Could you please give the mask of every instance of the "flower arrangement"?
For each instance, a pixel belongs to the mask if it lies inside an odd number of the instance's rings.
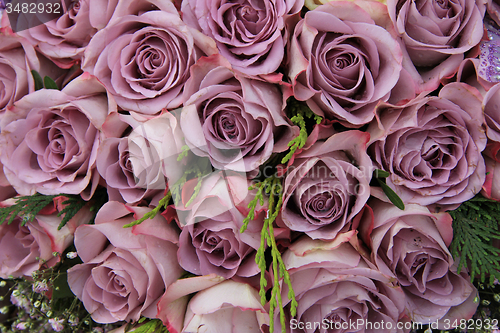
[[[497,0],[331,0],[107,0],[39,1],[1,1],[0,5],[0,332],[228,332],[426,332],[437,331],[497,332],[500,315],[500,171],[500,6]]]

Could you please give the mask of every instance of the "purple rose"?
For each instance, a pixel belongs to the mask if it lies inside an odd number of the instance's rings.
[[[432,214],[426,207],[412,204],[406,205],[404,212],[391,204],[375,200],[370,205],[373,209],[373,219],[362,219],[360,229],[366,243],[370,245],[374,262],[380,267],[389,268],[396,277],[406,295],[406,311],[411,320],[426,324],[439,320],[442,326],[445,319],[453,320],[470,319],[475,312],[478,304],[473,302],[477,292],[470,282],[470,277],[465,274],[456,274],[457,268],[448,249],[453,237],[452,222],[451,216],[446,213]]]
[[[151,7],[159,10],[142,11],[137,15],[132,15],[125,9],[129,6],[133,6],[132,0],[126,0],[121,2],[115,10],[114,16],[106,27],[98,32],[92,39],[85,52],[82,68],[94,75],[105,85],[116,99],[118,105],[124,109],[150,115],[159,113],[163,108],[172,109],[179,107],[182,103],[182,93],[185,82],[189,76],[189,69],[204,52],[208,54],[215,53],[215,46],[211,40],[197,31],[186,26],[179,16],[173,4],[167,1],[159,3]]]
[[[293,243],[283,255],[283,260],[290,274],[291,283],[298,303],[296,316],[287,321],[286,332],[296,333],[317,331],[321,333],[341,331],[356,332],[397,332],[397,324],[404,311],[404,292],[394,284],[394,279],[378,270],[348,242],[354,238],[354,230],[340,235],[334,240],[330,242],[325,242],[304,237]],[[288,287],[284,284],[282,292],[283,305],[285,312],[289,313]],[[365,326],[366,322],[375,323],[380,323],[384,321],[385,325],[383,329]],[[279,318],[275,318],[275,332],[281,332],[281,327]],[[306,323],[310,325],[320,324],[318,330],[305,328]],[[328,323],[328,328],[322,327],[320,323]],[[294,323],[298,325],[289,325]]]
[[[383,104],[377,107],[377,121],[372,123],[368,129],[371,136],[368,152],[380,168],[390,172],[387,183],[405,203],[417,203],[423,205],[436,205],[449,209],[471,198],[480,191],[485,179],[485,165],[481,154],[486,144],[486,137],[482,127],[484,118],[481,108],[481,96],[476,89],[463,83],[450,83],[441,89],[438,96],[421,96],[401,106]]]
[[[186,84],[184,94],[186,100],[181,117],[181,127],[185,136],[187,144],[196,155],[209,157],[213,166],[219,169],[225,169],[245,172],[257,169],[261,165],[275,152],[282,152],[288,149],[287,143],[298,134],[298,128],[291,126],[284,115],[282,96],[277,86],[263,81],[251,79],[232,71],[230,65],[221,57],[217,55],[200,59],[191,69],[191,76]]]
[[[485,161],[486,171],[486,179],[483,185],[481,193],[486,197],[500,202],[500,143],[496,142],[493,142],[488,144],[483,152],[483,156]]]
[[[500,25],[500,2],[497,0],[487,0],[487,9],[488,13],[492,19],[496,22],[497,25]]]
[[[2,152],[0,157],[6,177],[19,194],[31,195],[37,192],[48,195],[64,193],[69,194],[80,194],[85,198],[90,198],[99,182],[99,174],[94,171],[100,136],[99,130],[109,112],[117,111],[114,100],[108,96],[106,90],[96,78],[86,73],[72,81],[61,91],[50,89],[42,89],[25,96],[3,115],[1,121],[0,148]]]
[[[14,102],[31,92],[35,91],[34,81],[30,70],[35,70],[41,73],[42,77],[46,75],[53,77],[57,77],[61,71],[52,63],[47,59],[36,52],[32,45],[25,39],[21,37],[7,33],[0,33],[0,111],[4,111],[8,107],[12,106]]]
[[[45,23],[34,26],[29,29],[21,31],[18,34],[28,39],[32,45],[37,46],[39,51],[54,61],[62,68],[69,68],[81,59],[84,51],[92,36],[97,30],[91,26],[89,19],[89,0],[78,0],[76,1],[60,1],[65,6],[66,3],[70,4],[69,8],[60,8],[61,16]]]
[[[54,201],[40,212],[31,222],[27,222],[23,225],[21,218],[16,217],[11,224],[4,223],[0,225],[0,274],[0,278],[6,279],[12,276],[16,278],[24,276],[31,277],[32,273],[38,270],[54,266],[61,260],[61,255],[73,242],[74,233],[76,228],[84,223],[88,223],[92,215],[88,207],[84,207],[58,231],[58,227],[62,220],[57,214],[63,210],[62,202],[67,199],[63,197],[56,197]],[[15,203],[15,199],[10,199],[0,203],[0,207],[10,206]]]
[[[183,17],[186,23],[198,29],[215,40],[220,52],[231,64],[233,68],[241,72],[251,75],[267,74],[275,72],[282,62],[285,48],[288,37],[287,23],[292,15],[298,13],[303,6],[304,0],[275,0],[254,2],[246,0],[241,0],[228,3],[218,0],[183,0],[182,7]]]
[[[287,174],[284,182],[282,219],[284,224],[292,230],[304,232],[313,239],[334,239],[339,232],[349,229],[354,216],[360,212],[370,196],[370,188],[369,184],[373,170],[371,161],[366,152],[366,144],[369,138],[367,134],[359,131],[348,131],[333,135],[323,142],[317,142],[310,148],[297,155]]]
[[[106,137],[100,145],[96,160],[97,170],[106,181],[110,200],[132,203],[137,202],[145,198],[155,197],[162,194],[167,184],[166,176],[170,176],[172,185],[182,174],[183,170],[178,170],[167,163],[173,159],[177,160],[177,156],[182,150],[184,143],[183,137],[177,120],[172,113],[168,112],[141,123],[133,117],[115,113],[111,114],[103,125],[103,132]],[[124,133],[128,134],[122,137]]]
[[[405,59],[403,65],[411,74],[414,79],[420,86],[420,91],[437,89],[441,78],[453,75],[464,57],[464,53],[479,43],[483,34],[483,17],[485,10],[483,1],[467,0],[452,1],[408,0],[388,0],[387,5],[390,17],[395,26],[396,32],[400,37],[404,45]]]
[[[72,291],[82,302],[95,321],[101,323],[113,323],[119,321],[137,321],[141,316],[156,318],[156,305],[168,286],[181,276],[182,270],[178,265],[176,256],[178,236],[176,229],[159,215],[131,228],[122,227],[141,217],[152,209],[141,207],[130,207],[110,200],[99,210],[94,225],[85,225],[78,228],[75,234],[75,244],[79,257],[84,261],[68,270],[68,283]]]
[[[500,142],[500,83],[496,83],[485,95],[482,104],[482,109],[484,110],[484,114],[486,125],[486,132],[489,139],[496,142]]]
[[[262,215],[250,222],[246,232],[240,233],[244,217],[234,206],[238,194],[247,193],[248,183],[241,181],[243,177],[236,175],[224,175],[221,170],[206,177],[202,181],[200,190],[193,203],[188,206],[188,214],[185,225],[181,222],[182,231],[179,237],[179,247],[178,256],[179,264],[186,270],[197,275],[206,275],[214,273],[227,279],[235,275],[246,277],[256,275],[260,271],[255,262],[255,254],[260,245],[260,232],[263,222]],[[189,191],[190,183],[184,184],[183,195],[183,202],[188,201],[191,196]]]
[[[388,100],[392,89],[398,81],[401,69],[402,55],[398,43],[384,27],[376,25],[370,14],[359,5],[365,6],[376,16],[383,17],[386,10],[383,4],[376,2],[362,2],[358,4],[351,2],[333,1],[307,12],[303,20],[298,23],[293,34],[288,60],[290,64],[288,74],[291,80],[296,98],[307,102],[312,111],[329,119],[338,119],[347,127],[358,127],[371,121],[374,115],[373,110],[379,100]]]

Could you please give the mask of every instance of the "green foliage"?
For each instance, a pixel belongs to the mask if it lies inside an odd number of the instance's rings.
[[[190,151],[189,147],[186,145],[185,145],[181,147],[182,151],[177,158],[177,161],[180,161],[187,156],[189,151]]]
[[[458,209],[449,212],[453,219],[453,226],[454,236],[450,248],[452,254],[457,261],[459,258],[458,273],[464,267],[469,269],[472,281],[477,275],[482,283],[485,281],[487,275],[489,275],[489,285],[493,284],[495,278],[500,279],[500,250],[492,245],[492,240],[496,239],[500,240],[499,224],[500,218],[500,205],[496,201],[490,200],[479,195],[474,198],[462,204]]]
[[[307,140],[308,135],[306,123],[306,119],[314,119],[317,125],[321,122],[322,118],[311,111],[311,109],[292,98],[290,98],[287,102],[288,109],[290,112],[291,117],[290,118],[293,124],[299,126],[300,130],[299,135],[288,143],[288,147],[290,147],[290,150],[281,162],[283,164],[289,161],[293,155],[297,150],[302,148],[305,144]]]
[[[212,171],[209,159],[200,159],[198,163],[194,163],[186,169],[182,177],[171,187],[163,198],[159,202],[158,206],[151,211],[147,213],[141,218],[128,224],[124,225],[124,228],[132,227],[141,223],[148,219],[153,218],[159,213],[161,209],[165,209],[169,206],[170,199],[174,199],[174,202],[180,202],[181,198],[181,192],[184,185],[191,176],[197,179],[197,183],[194,189],[194,191],[191,197],[186,204],[186,207],[190,205],[199,193],[202,183],[203,177]]]
[[[268,209],[261,232],[261,243],[256,255],[256,262],[261,271],[259,296],[261,296],[261,301],[262,305],[266,305],[266,294],[267,280],[265,275],[267,267],[265,256],[266,244],[271,247],[272,262],[271,266],[273,278],[273,286],[271,292],[271,298],[269,302],[270,308],[269,312],[270,320],[270,332],[274,332],[274,313],[277,307],[280,312],[280,320],[283,333],[286,331],[284,312],[279,281],[282,278],[289,288],[288,297],[291,301],[291,317],[295,316],[297,304],[288,271],[287,271],[277,246],[274,234],[273,224],[279,213],[282,205],[282,187],[280,178],[272,177],[254,185],[249,188],[251,190],[255,188],[258,190],[254,198],[248,205],[250,209],[249,213],[245,220],[240,232],[244,232],[248,225],[249,221],[255,217],[255,207],[259,201],[262,206],[264,203],[264,193],[269,196]]]
[[[160,320],[156,319],[152,320],[145,322],[145,320],[146,318],[142,317],[138,322],[140,324],[144,322],[145,323],[136,328],[126,328],[125,332],[130,333],[169,333],[167,329]]]
[[[59,230],[66,225],[66,223],[70,221],[86,204],[87,206],[87,202],[82,199],[81,197],[77,196],[72,196],[67,198],[69,199],[63,202],[63,204],[68,205],[62,209],[57,215],[58,217],[64,214],[64,216],[60,223],[58,227],[58,231]]]
[[[47,76],[45,76],[44,79],[44,87],[47,89],[52,89],[59,90],[58,86],[57,85],[54,80]]]
[[[134,226],[140,224],[146,220],[152,218],[150,219],[154,218],[159,212],[161,208],[166,209],[168,205],[172,195],[170,191],[170,189],[165,196],[160,200],[158,206],[157,206],[152,210],[139,219],[123,226],[125,228],[133,227]]]
[[[31,70],[35,85],[35,90],[39,90],[44,88],[48,89],[52,89],[59,90],[58,86],[57,85],[53,79],[47,76],[46,76],[42,79],[41,75],[35,70]]]
[[[24,196],[16,198],[16,202],[14,205],[6,207],[0,207],[0,225],[7,220],[7,224],[11,224],[18,215],[22,220],[21,225],[24,226],[27,222],[32,222],[37,214],[45,207],[53,202],[53,199],[58,195],[45,196],[41,194],[37,193],[31,196]]]
[[[373,177],[391,202],[398,208],[402,210],[406,209],[405,208],[404,202],[402,200],[386,183],[384,179],[390,176],[390,173],[386,171],[380,169],[376,169],[373,173]]]
[[[43,88],[43,80],[39,73],[35,70],[31,70],[32,75],[34,79],[35,86],[35,90],[39,90]]]

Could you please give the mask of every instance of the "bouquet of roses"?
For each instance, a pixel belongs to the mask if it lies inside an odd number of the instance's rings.
[[[500,253],[500,9],[499,0],[356,0],[350,1],[304,0],[16,0],[0,2],[0,291],[1,332],[222,332],[407,332],[425,329],[498,330]]]

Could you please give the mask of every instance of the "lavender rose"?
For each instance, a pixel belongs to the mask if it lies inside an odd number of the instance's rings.
[[[127,10],[119,10],[123,7],[133,6],[132,0],[126,0],[119,4],[112,19],[106,27],[98,32],[92,39],[85,52],[82,68],[93,74],[106,85],[111,94],[115,96],[118,105],[125,109],[151,115],[158,113],[164,108],[171,109],[179,107],[182,103],[182,92],[185,82],[189,76],[189,69],[203,53],[211,54],[216,52],[212,40],[193,29],[187,27],[181,19],[174,5],[168,1],[158,2],[152,8],[159,10],[142,11],[137,15],[131,15]]]
[[[288,60],[290,64],[288,74],[292,81],[295,97],[300,100],[307,101],[308,106],[318,115],[338,119],[347,127],[358,127],[369,122],[373,117],[373,109],[379,100],[388,100],[391,90],[398,81],[401,69],[402,55],[398,43],[384,27],[378,26],[366,11],[353,2],[333,1],[306,13],[304,19],[297,24],[292,39]],[[377,2],[360,2],[360,4],[380,17],[384,17],[385,6]]]
[[[423,205],[434,205],[433,209],[437,209],[441,206],[449,209],[471,198],[480,191],[485,179],[485,165],[481,154],[486,144],[486,138],[482,126],[484,117],[481,108],[481,97],[478,91],[474,88],[462,83],[450,83],[441,89],[438,97],[429,96],[417,98],[402,106],[380,105],[377,109],[377,123],[373,122],[367,130],[371,135],[371,144],[367,150],[379,167],[391,173],[387,180],[387,184],[392,187],[405,203],[417,203]]]
[[[68,283],[72,291],[82,302],[95,321],[101,323],[113,323],[119,321],[137,321],[141,316],[156,318],[156,305],[168,286],[180,277],[182,270],[178,265],[176,256],[178,236],[176,229],[159,215],[131,228],[123,228],[124,225],[141,217],[151,209],[140,207],[129,207],[119,203],[110,201],[101,208],[96,217],[94,225],[79,226],[75,234],[75,245],[83,264],[76,265],[68,270]]]
[[[86,73],[71,82],[61,91],[49,89],[38,90],[17,101],[12,109],[7,110],[1,120],[0,148],[2,152],[0,159],[4,167],[4,174],[19,194],[30,195],[38,192],[47,195],[63,193],[70,194],[80,194],[87,199],[91,197],[99,182],[99,174],[94,171],[100,136],[99,130],[109,112],[117,111],[112,97],[108,97],[106,90],[97,79]]]
[[[396,277],[406,295],[406,311],[412,321],[424,323],[430,323],[440,319],[442,325],[444,319],[454,320],[469,319],[474,314],[478,304],[473,302],[477,292],[470,282],[470,277],[465,274],[456,274],[457,267],[453,265],[453,259],[448,249],[453,237],[452,222],[451,216],[446,213],[433,214],[425,207],[418,205],[406,205],[404,212],[391,204],[376,200],[369,205],[373,208],[373,219],[363,219],[360,228],[367,244],[371,245],[373,261],[380,267],[389,267]]]
[[[178,154],[182,151],[184,142],[178,121],[172,113],[168,112],[141,123],[133,117],[115,113],[111,114],[103,125],[103,131],[106,137],[100,146],[96,161],[97,169],[106,182],[110,200],[123,201],[130,203],[137,202],[145,198],[161,195],[167,183],[166,176],[170,177],[169,181],[173,185],[182,175],[183,169],[171,163],[173,159],[176,165]],[[128,134],[122,137],[123,133]]]
[[[500,201],[500,143],[496,142],[493,142],[488,144],[483,152],[483,156],[485,161],[486,171],[486,178],[481,191],[482,195],[493,200]]]
[[[89,0],[77,0],[75,1],[62,1],[63,6],[69,3],[69,8],[60,8],[61,16],[47,22],[19,32],[20,35],[28,39],[32,45],[37,46],[39,51],[57,63],[61,68],[69,68],[82,58],[85,48],[97,30],[91,26],[89,18]]]
[[[260,232],[263,222],[262,216],[257,217],[249,223],[247,230],[243,233],[239,233],[244,217],[233,205],[237,196],[233,193],[246,193],[248,186],[247,180],[240,175],[225,175],[221,171],[205,177],[202,181],[200,191],[189,208],[186,220],[187,225],[183,225],[181,220],[182,231],[179,237],[179,245],[178,256],[179,264],[186,270],[197,275],[206,275],[214,273],[225,278],[230,278],[234,275],[248,277],[256,274],[260,271],[255,262],[255,254],[260,245]],[[186,194],[182,201],[188,201],[191,196],[188,190],[190,186],[188,181],[182,194]],[[179,215],[183,214],[178,209]]]
[[[500,2],[497,0],[488,0],[487,3],[487,9],[488,13],[492,19],[496,22],[497,25],[500,25]]]
[[[181,127],[185,136],[187,144],[196,155],[209,157],[213,166],[217,168],[245,172],[257,169],[261,165],[274,153],[287,150],[289,141],[298,134],[298,128],[290,125],[284,115],[283,108],[282,95],[277,87],[269,83],[258,80],[250,79],[232,71],[230,65],[219,55],[201,59],[191,69],[191,76],[186,84],[184,94],[186,100],[181,117]]]
[[[349,228],[354,217],[364,206],[370,195],[370,188],[369,184],[373,170],[371,161],[366,152],[366,144],[369,138],[367,134],[359,131],[348,131],[333,135],[324,142],[317,142],[310,148],[297,155],[284,181],[282,219],[285,225],[292,230],[304,232],[313,239],[333,239],[340,232]]]
[[[241,0],[228,3],[218,0],[183,0],[182,7],[183,17],[186,23],[198,29],[215,40],[220,52],[231,64],[233,68],[241,72],[251,75],[267,74],[275,72],[282,62],[285,48],[288,37],[287,23],[292,15],[297,14],[303,6],[304,0],[277,0],[253,2],[246,0]]]
[[[486,132],[489,139],[496,142],[500,142],[500,116],[499,112],[500,108],[500,83],[496,83],[485,95],[482,104],[482,108],[484,111],[484,115],[486,123]]]
[[[16,277],[31,276],[32,273],[42,268],[52,267],[60,261],[60,256],[73,242],[73,236],[76,228],[84,223],[88,223],[92,215],[87,206],[83,208],[59,231],[58,227],[61,222],[62,218],[56,215],[63,209],[62,202],[67,199],[63,197],[57,197],[54,202],[37,215],[32,222],[28,222],[23,225],[21,218],[16,217],[11,224],[4,223],[0,225],[0,278],[6,279],[10,276]],[[0,203],[0,206],[9,206],[15,204],[15,199],[10,199]],[[59,255],[53,255],[56,251]]]
[[[395,26],[396,31],[405,46],[405,52],[411,61],[405,61],[404,66],[412,75],[417,83],[421,85],[420,90],[433,90],[438,87],[440,79],[454,74],[463,58],[463,54],[479,43],[483,34],[483,18],[485,7],[482,1],[467,0],[451,1],[413,0],[388,0],[387,5],[390,17]]]
[[[36,70],[43,76],[57,77],[61,71],[47,59],[36,52],[32,45],[24,38],[4,32],[0,32],[0,111],[5,111],[6,107],[12,106],[14,102],[31,92],[35,91],[34,81],[30,70]]]
[[[394,284],[393,279],[378,270],[351,245],[348,241],[353,239],[354,231],[339,235],[334,241],[325,242],[304,237],[293,243],[283,255],[283,260],[290,274],[291,283],[298,303],[296,316],[287,321],[286,332],[296,333],[313,331],[306,328],[306,324],[313,325],[320,323],[317,332],[321,333],[342,331],[357,332],[381,332],[380,328],[367,327],[359,322],[381,323],[385,322],[384,332],[397,332],[397,324],[404,310],[404,295],[401,289]],[[282,296],[285,312],[289,311],[288,287],[284,285]],[[275,318],[274,332],[280,332],[282,328],[279,319]],[[321,323],[328,323],[326,327]]]

